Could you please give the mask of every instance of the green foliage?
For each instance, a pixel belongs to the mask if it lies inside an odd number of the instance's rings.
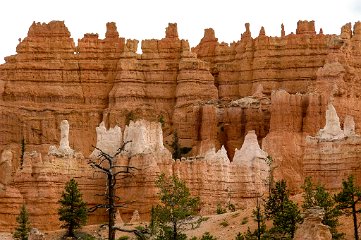
[[[16,228],[14,233],[13,234],[13,238],[17,240],[28,240],[29,234],[31,229],[29,219],[29,215],[26,209],[25,205],[22,205],[20,212],[16,219],[18,225]]]
[[[121,237],[120,237],[116,240],[128,240],[129,238],[129,236],[123,236]]]
[[[337,231],[337,226],[339,225],[338,218],[341,213],[339,209],[335,206],[335,201],[330,193],[326,191],[324,187],[320,185],[315,186],[312,182],[310,177],[307,177],[304,182],[304,185],[301,187],[305,190],[303,196],[304,200],[302,206],[303,210],[318,206],[325,210],[325,214],[322,223],[329,226],[333,239],[341,239],[344,234]]]
[[[273,177],[275,167],[273,165],[272,167],[273,161],[273,160],[271,156],[268,156],[265,160],[266,164],[269,166],[268,181],[269,194],[271,194],[271,189],[273,188],[274,180],[274,175]]]
[[[136,117],[133,111],[129,111],[126,115],[125,122],[126,125],[129,125],[130,121],[135,121],[136,119]]]
[[[358,240],[358,226],[357,213],[361,212],[361,209],[357,209],[357,204],[360,202],[361,198],[361,190],[354,182],[354,178],[352,175],[348,177],[348,179],[343,181],[342,184],[342,191],[334,196],[334,198],[337,204],[337,208],[342,211],[343,214],[348,215],[352,215],[353,219],[354,231],[354,237]]]
[[[97,238],[87,233],[83,232],[76,232],[75,234],[75,238],[81,240],[97,240]]]
[[[248,223],[248,217],[243,217],[241,224],[242,225],[244,225]]]
[[[258,239],[262,239],[261,238],[266,232],[266,225],[265,221],[266,217],[262,211],[257,198],[257,204],[256,209],[253,210],[253,218],[254,220],[257,224],[257,229],[254,231],[253,236],[257,236]]]
[[[180,142],[179,144],[179,139],[177,131],[174,131],[173,134],[173,142],[171,143],[171,147],[173,151],[172,152],[172,158],[175,159],[181,159],[182,156],[188,153],[193,149],[189,147],[181,147]]]
[[[20,164],[20,168],[22,169],[23,164],[24,160],[25,148],[25,143],[26,145],[25,141],[24,136],[21,141],[21,149]]]
[[[165,124],[165,120],[163,115],[160,115],[159,118],[159,122],[160,122],[162,127],[164,127]]]
[[[225,227],[229,226],[229,224],[227,220],[223,220],[220,224],[221,226]]]
[[[217,240],[217,238],[213,236],[208,232],[205,232],[202,236],[200,240]]]
[[[230,203],[228,205],[228,210],[232,211],[230,212],[235,212],[236,210],[236,208],[234,204]]]
[[[243,234],[239,232],[236,236],[235,240],[245,240],[244,235]]]
[[[74,237],[74,230],[77,229],[86,224],[87,218],[87,212],[86,203],[83,201],[82,196],[78,188],[77,182],[73,179],[66,183],[65,190],[62,194],[62,196],[59,201],[60,207],[58,210],[59,220],[65,223],[60,227],[68,229],[67,236]]]
[[[172,158],[175,159],[180,159],[182,154],[181,149],[180,143],[179,142],[179,138],[177,132],[178,131],[174,131],[173,136],[173,141],[171,145],[172,150],[173,148]]]
[[[161,203],[152,209],[151,214],[151,227],[152,233],[158,237],[157,239],[171,239],[175,240],[182,239],[186,239],[186,235],[181,233],[184,225],[193,224],[188,220],[199,211],[199,198],[192,197],[184,182],[179,179],[175,176],[167,177],[164,174],[160,175],[156,181],[156,186],[160,189],[159,196]]]
[[[216,213],[219,214],[223,214],[227,212],[225,208],[224,209],[220,203],[217,204]]]
[[[265,208],[266,217],[273,220],[273,226],[271,232],[283,235],[284,236],[293,238],[296,228],[296,224],[301,222],[302,220],[297,204],[296,204],[289,199],[289,193],[287,189],[286,182],[283,180],[275,182],[275,187],[271,188],[271,193],[266,203]]]

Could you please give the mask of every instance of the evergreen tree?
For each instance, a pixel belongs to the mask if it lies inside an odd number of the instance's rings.
[[[179,142],[179,138],[177,132],[178,131],[174,131],[173,136],[173,141],[171,145],[171,146],[173,150],[172,157],[174,159],[180,159],[182,154],[181,149],[180,143]]]
[[[58,208],[59,220],[65,223],[61,227],[67,229],[67,236],[74,237],[74,230],[77,229],[86,224],[87,218],[87,212],[86,203],[83,201],[82,196],[78,188],[77,182],[73,178],[68,182],[66,183],[65,190],[62,194],[62,198],[59,200],[60,206],[59,210]]]
[[[304,184],[302,187],[305,191],[303,195],[304,199],[302,206],[303,210],[318,206],[321,207],[325,210],[325,214],[322,223],[329,226],[333,239],[341,239],[344,234],[337,231],[337,226],[339,225],[338,218],[341,213],[339,209],[335,206],[335,201],[330,193],[326,191],[324,187],[320,185],[315,186],[312,182],[310,177],[307,177],[304,182]]]
[[[273,220],[273,226],[270,231],[275,234],[280,234],[285,237],[293,238],[296,228],[296,224],[302,221],[301,215],[297,205],[289,199],[289,193],[287,189],[286,182],[283,180],[276,182],[274,187],[271,190],[271,192],[265,206],[265,210],[267,218]]]
[[[29,235],[30,231],[31,227],[30,229],[29,215],[24,204],[23,204],[21,208],[20,213],[17,217],[16,220],[18,224],[18,226],[13,234],[13,238],[17,240],[28,240]]]
[[[342,191],[334,196],[336,203],[337,201],[337,206],[345,215],[351,214],[353,218],[354,234],[355,240],[359,240],[358,231],[358,225],[357,214],[361,212],[361,210],[357,208],[357,204],[360,202],[361,198],[361,190],[354,182],[354,178],[352,175],[348,177],[348,179],[343,181],[342,184]]]
[[[162,203],[153,208],[151,221],[154,231],[158,238],[156,239],[169,239],[173,240],[186,239],[186,235],[182,233],[183,228],[182,227],[187,224],[191,224],[191,221],[186,222],[186,220],[190,220],[191,217],[197,213],[199,206],[199,198],[192,197],[184,182],[174,176],[167,177],[162,173],[156,181],[156,186],[160,189],[159,196],[161,202]]]
[[[261,208],[261,207],[258,201],[259,201],[257,197],[257,204],[256,209],[253,210],[253,213],[254,221],[257,222],[257,228],[254,233],[253,235],[257,236],[257,239],[260,240],[262,235],[266,232],[265,216],[262,211]]]

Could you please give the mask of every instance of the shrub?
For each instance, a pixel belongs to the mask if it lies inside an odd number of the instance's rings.
[[[222,207],[222,206],[219,202],[217,205],[216,213],[218,214],[222,214],[226,213],[226,209]]]
[[[220,224],[221,226],[225,227],[229,226],[229,224],[227,220],[223,220]]]

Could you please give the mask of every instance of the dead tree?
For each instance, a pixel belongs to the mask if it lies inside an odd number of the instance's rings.
[[[130,142],[125,142],[117,151],[113,156],[96,147],[95,148],[100,152],[97,160],[89,160],[90,166],[95,169],[106,175],[107,179],[106,187],[106,191],[104,195],[106,202],[105,204],[99,204],[89,209],[89,212],[93,212],[100,208],[105,208],[108,213],[108,231],[108,240],[115,240],[115,234],[116,230],[120,231],[129,232],[133,232],[136,234],[140,234],[140,232],[136,230],[127,230],[115,227],[115,217],[117,208],[126,206],[123,204],[116,204],[117,200],[119,201],[120,197],[116,196],[115,192],[116,188],[116,184],[118,175],[123,175],[122,177],[124,178],[132,175],[132,171],[137,170],[137,168],[129,166],[129,161],[127,165],[117,165],[115,161],[117,156],[124,152],[125,145]]]

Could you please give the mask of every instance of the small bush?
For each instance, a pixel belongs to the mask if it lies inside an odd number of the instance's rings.
[[[243,234],[239,232],[236,237],[235,240],[245,240],[245,238]]]
[[[202,236],[200,240],[217,240],[217,238],[213,236],[208,232],[205,232]]]
[[[159,118],[159,122],[160,122],[162,127],[164,127],[165,124],[165,120],[163,115],[160,115]]]
[[[228,204],[228,208],[231,212],[235,212],[236,210],[236,208],[234,204],[230,203]]]
[[[226,213],[226,209],[222,207],[222,206],[219,202],[217,205],[216,213],[218,214],[222,214]]]
[[[118,240],[128,240],[129,238],[129,236],[122,236],[117,239]]]
[[[241,225],[244,225],[248,223],[248,217],[244,217],[242,220]]]
[[[78,231],[80,232],[75,232],[75,238],[73,239],[86,240],[97,240],[97,238],[87,233],[83,232],[82,232]],[[63,239],[69,239],[69,237],[64,236]]]
[[[225,227],[229,226],[229,224],[227,220],[223,220],[220,224],[221,226]]]

